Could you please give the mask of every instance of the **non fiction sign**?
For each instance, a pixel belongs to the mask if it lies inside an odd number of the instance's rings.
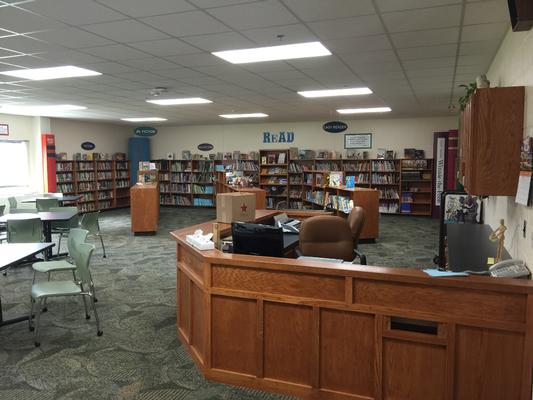
[[[91,150],[95,149],[95,144],[91,142],[84,142],[81,144],[81,148],[85,150]]]
[[[148,137],[156,135],[158,131],[157,130],[156,128],[150,127],[138,127],[134,129],[134,134],[137,136]]]
[[[209,143],[202,143],[197,146],[198,150],[203,151],[209,151],[214,149],[214,145]]]
[[[290,143],[294,142],[294,138],[295,136],[294,132],[290,131],[284,132],[286,131],[280,131],[279,133],[263,132],[263,143]]]
[[[326,122],[323,126],[323,130],[330,133],[339,133],[345,131],[348,127],[349,126],[345,123],[340,121],[329,121],[331,122]]]

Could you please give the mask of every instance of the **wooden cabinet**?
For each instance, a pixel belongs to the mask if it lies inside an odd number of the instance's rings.
[[[135,185],[130,189],[131,205],[131,228],[133,233],[154,233],[158,231],[159,208],[159,185],[155,182],[154,184],[140,185]]]
[[[520,146],[523,135],[524,117],[524,87],[477,89],[461,116],[460,139],[460,181],[464,185],[466,192],[472,195],[489,195],[512,196],[516,194],[520,163]]]

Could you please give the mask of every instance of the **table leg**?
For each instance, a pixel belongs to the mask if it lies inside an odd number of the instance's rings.
[[[20,317],[15,318],[7,320],[4,320],[3,317],[2,307],[1,298],[0,299],[0,327],[7,325],[9,325],[20,322],[27,321],[29,318],[29,316],[27,315]]]
[[[49,221],[43,221],[43,231],[46,243],[47,242],[51,242],[52,240],[51,227],[51,222]],[[45,258],[49,260],[52,256],[52,248],[49,248],[45,250]]]

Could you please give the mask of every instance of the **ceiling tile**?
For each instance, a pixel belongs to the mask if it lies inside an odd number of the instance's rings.
[[[299,22],[278,0],[262,0],[264,1],[252,3],[209,9],[208,12],[221,21],[235,29],[242,30],[266,27],[277,25],[285,25]]]
[[[57,50],[49,51],[38,56],[44,59],[49,60],[51,65],[57,65],[61,64],[66,65],[74,65],[88,63],[92,63],[103,62],[104,60],[96,56],[83,53],[74,50],[62,49]]]
[[[460,44],[459,53],[460,55],[483,54],[489,53],[491,54],[495,54],[501,44],[501,40],[485,40],[487,41],[482,41],[464,42]]]
[[[464,26],[461,39],[466,42],[471,41],[477,41],[495,39],[503,40],[503,39],[509,28],[509,23],[505,22],[497,22],[499,23],[494,23]]]
[[[338,19],[333,22],[329,21],[323,21],[310,23],[308,24],[312,31],[316,33],[321,39],[334,39],[358,36],[366,36],[380,34],[384,32],[383,28],[379,19],[376,15],[371,15],[369,16],[363,16]]]
[[[456,57],[445,57],[441,58],[432,58],[416,60],[409,60],[401,62],[406,70],[427,69],[439,68],[446,67],[452,67],[455,65]]]
[[[330,0],[326,1],[322,0],[282,0],[298,17],[304,21],[314,21],[363,15],[374,14],[375,10],[371,0],[345,1],[347,0]]]
[[[252,42],[237,32],[228,32],[226,33],[222,33],[206,35],[190,36],[183,39],[185,41],[205,51],[211,52],[215,51],[230,50],[245,48],[255,47],[253,42]]]
[[[211,8],[238,4],[251,3],[256,1],[258,0],[189,0],[189,2],[200,8]]]
[[[340,54],[347,53],[353,53],[391,49],[392,45],[386,35],[373,35],[375,36],[353,37],[340,39],[326,40],[322,42],[330,51]]]
[[[381,12],[386,12],[406,10],[412,9],[425,8],[439,6],[453,4],[460,4],[463,0],[376,0],[377,6]]]
[[[276,81],[282,79],[303,79],[307,78],[305,74],[296,70],[286,70],[284,71],[277,71],[263,72],[258,75],[260,75],[264,78],[269,80]]]
[[[108,46],[104,46],[88,48],[83,49],[83,53],[84,52],[106,59],[114,61],[120,60],[137,59],[144,58],[148,56],[147,54],[138,50],[129,47],[124,45],[110,45]]]
[[[428,58],[443,57],[450,56],[455,56],[457,51],[457,44],[451,44],[447,45],[425,46],[417,47],[397,49],[400,60],[412,60]]]
[[[56,50],[60,48],[59,46],[40,41],[28,36],[12,36],[8,37],[0,38],[0,48],[2,48],[28,54],[29,53],[43,53],[47,51]]]
[[[159,70],[155,72],[156,74],[173,79],[177,79],[177,80],[189,78],[205,77],[205,74],[188,68],[172,68],[174,69]]]
[[[97,0],[98,2],[134,18],[144,17],[167,14],[187,11],[194,10],[194,7],[192,6],[184,0],[152,0],[148,1],[144,0]]]
[[[112,41],[77,28],[70,28],[40,32],[34,36],[41,40],[74,49],[86,47],[91,47],[103,45],[112,44]]]
[[[176,14],[171,14],[153,17],[143,18],[142,21],[162,31],[175,36],[190,36],[204,34],[216,33],[229,31],[231,29],[202,11],[193,11]]]
[[[124,21],[119,21],[88,25],[82,27],[87,30],[110,39],[114,41],[123,43],[164,39],[169,37],[165,34],[142,23],[132,20],[122,20]]]
[[[317,40],[316,36],[307,28],[302,24],[294,24],[290,25],[278,26],[275,27],[247,30],[242,31],[241,33],[257,44],[263,46],[271,46],[275,45],[297,43],[313,41]],[[282,39],[277,35],[283,35]]]
[[[148,71],[153,71],[161,69],[168,69],[178,67],[174,63],[160,58],[154,57],[149,58],[129,60],[127,61],[127,65],[141,70]]]
[[[426,31],[409,32],[397,33],[391,34],[391,39],[397,48],[403,48],[421,46],[425,46],[455,43],[458,41],[459,32],[459,28],[442,28],[444,29],[424,30]]]
[[[199,54],[194,54],[165,57],[169,60],[181,65],[189,67],[202,66],[207,66],[223,64],[227,64],[219,58],[208,53],[203,53]]]
[[[165,39],[161,40],[130,43],[128,45],[135,48],[156,56],[164,57],[169,56],[187,54],[201,53],[202,51],[178,39],[173,38],[171,39]]]
[[[478,24],[496,22],[509,22],[509,10],[507,1],[503,0],[494,0],[492,1],[485,1],[482,3],[467,3],[465,8],[464,23],[466,25]]]
[[[25,33],[65,27],[65,25],[59,22],[33,13],[21,8],[8,6],[0,8],[0,26],[5,29],[19,33]]]
[[[481,54],[461,55],[459,56],[457,64],[460,65],[481,65],[488,66],[492,60],[493,58],[493,54],[488,53],[490,54]]]
[[[52,62],[46,59],[40,57],[28,56],[22,56],[20,57],[15,57],[11,58],[1,59],[2,64],[12,66],[7,69],[28,68],[40,68],[59,65],[63,63],[58,60],[55,60]]]
[[[341,57],[344,61],[350,65],[357,65],[370,63],[383,62],[397,61],[397,58],[395,52],[391,50],[382,50],[380,51],[376,51],[361,53],[351,53],[343,54]]]
[[[462,5],[447,6],[389,13],[382,15],[383,20],[389,32],[401,32],[440,28],[460,26],[460,22]]]
[[[81,0],[41,0],[24,4],[23,7],[37,13],[66,23],[75,26],[125,19],[125,16],[93,1]]]
[[[391,61],[386,63],[372,63],[356,65],[352,67],[359,76],[361,73],[370,72],[401,71],[402,68],[398,61]]]
[[[427,69],[416,69],[406,70],[406,74],[408,78],[421,77],[436,77],[443,76],[448,77],[453,75],[455,67],[453,64],[452,66],[442,67]]]

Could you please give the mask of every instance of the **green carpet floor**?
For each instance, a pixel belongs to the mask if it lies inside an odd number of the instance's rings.
[[[97,337],[94,320],[85,320],[82,302],[74,299],[58,299],[49,301],[48,312],[43,314],[41,320],[41,347],[35,348],[26,322],[0,328],[0,400],[84,399],[187,400],[215,399],[214,400],[290,399],[282,396],[210,382],[201,376],[176,336],[176,303],[175,244],[168,235],[169,231],[214,218],[214,209],[161,208],[160,229],[156,236],[133,236],[130,231],[129,209],[101,213],[101,227],[109,258],[104,259],[98,241],[91,268],[97,288],[98,308],[104,333],[103,337]],[[438,225],[436,220],[399,216],[382,216],[380,223],[380,239],[375,243],[361,245],[360,249],[366,254],[371,265],[423,268],[430,266],[438,245]],[[13,268],[6,277],[0,275],[0,287],[5,319],[28,313],[30,287],[32,274],[30,266]],[[70,279],[69,274],[58,274],[52,279]]]

